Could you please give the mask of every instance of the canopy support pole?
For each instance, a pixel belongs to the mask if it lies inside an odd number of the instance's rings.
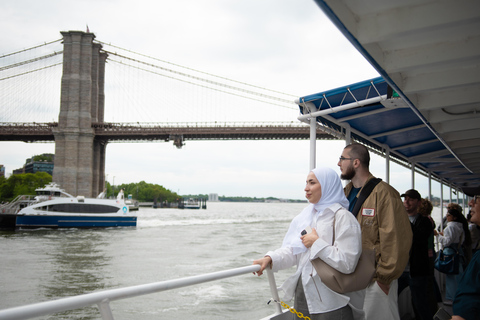
[[[310,120],[310,170],[313,170],[316,166],[316,119],[317,118],[313,117]]]
[[[444,214],[443,195],[443,185],[444,183],[442,179],[440,182],[440,199],[441,217],[441,228],[442,232],[444,228],[443,222]]]
[[[428,174],[428,198],[431,202],[432,198],[431,199],[432,192],[431,190],[432,186],[431,175],[431,171],[429,171]]]
[[[412,165],[411,170],[411,188],[414,189],[415,189],[415,162],[412,162],[411,165]]]
[[[386,163],[385,164],[386,166],[385,171],[386,169],[385,176],[385,182],[390,183],[390,150],[387,146],[385,149],[385,159]]]
[[[349,124],[347,123],[345,123],[345,139],[346,145],[350,145],[351,143],[351,128]]]

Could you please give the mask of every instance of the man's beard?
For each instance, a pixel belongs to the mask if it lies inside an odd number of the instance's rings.
[[[351,165],[347,167],[345,174],[342,173],[341,175],[341,179],[344,180],[352,180],[354,177],[356,173],[352,165]]]

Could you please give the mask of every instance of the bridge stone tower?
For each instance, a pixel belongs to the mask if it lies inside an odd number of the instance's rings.
[[[104,122],[104,82],[106,53],[101,51],[102,45],[93,42],[95,34],[78,31],[61,32],[64,44],[63,61],[63,73],[61,83],[61,97],[58,127],[54,129],[55,145],[55,163],[53,175],[53,180],[68,192],[74,195],[83,195],[87,197],[95,197],[104,189],[105,156],[106,146],[105,142],[96,140],[94,130],[91,126],[92,122]]]

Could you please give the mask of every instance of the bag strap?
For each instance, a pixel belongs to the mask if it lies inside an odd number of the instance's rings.
[[[358,214],[358,213],[364,202],[368,197],[372,191],[375,187],[382,179],[378,178],[373,178],[368,181],[362,189],[358,198],[352,211],[352,212],[356,218]]]
[[[335,237],[335,229],[336,215],[336,211],[334,214],[333,227],[333,231],[332,242],[332,246],[334,245]]]
[[[332,246],[334,245],[335,237],[335,229],[336,217],[336,213],[339,209],[340,211],[340,208],[338,209],[334,212],[333,228],[332,242]]]

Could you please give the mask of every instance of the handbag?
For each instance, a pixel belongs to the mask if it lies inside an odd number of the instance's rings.
[[[454,275],[459,274],[460,259],[460,255],[457,248],[457,250],[450,247],[446,247],[445,249],[440,250],[438,255],[435,261],[434,267],[439,271],[446,274],[450,274]]]
[[[355,270],[354,273],[346,274],[339,271],[329,265],[321,259],[317,258],[311,261],[312,264],[323,283],[332,290],[338,293],[344,293],[361,290],[365,289],[371,282],[376,272],[375,261],[375,250],[367,249],[363,249]],[[332,241],[332,246],[335,238],[335,218],[334,216],[333,236]]]

